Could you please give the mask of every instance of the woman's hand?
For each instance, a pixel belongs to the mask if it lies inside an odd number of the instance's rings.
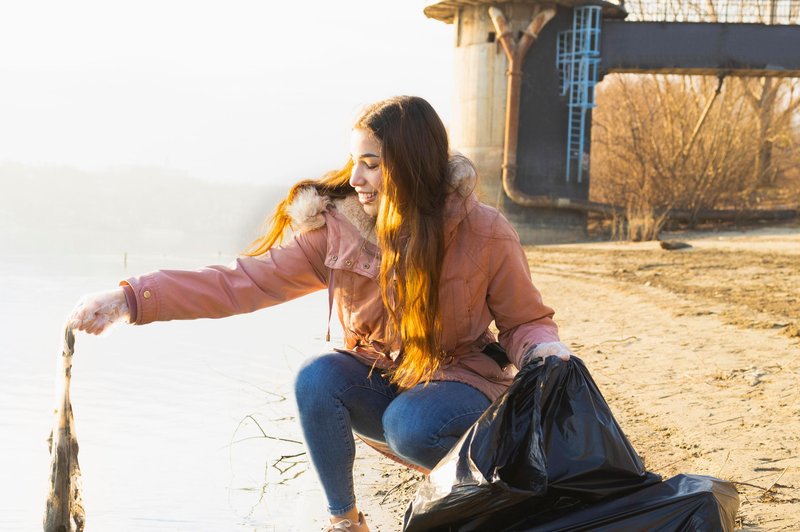
[[[523,367],[533,360],[539,358],[543,361],[549,356],[556,356],[564,361],[568,361],[573,354],[568,346],[561,342],[547,342],[538,344],[523,355]]]
[[[90,294],[83,296],[72,311],[67,321],[69,327],[75,330],[84,331],[91,334],[99,335],[113,324],[124,320],[129,322],[130,314],[125,296],[124,289],[120,287],[112,290]]]

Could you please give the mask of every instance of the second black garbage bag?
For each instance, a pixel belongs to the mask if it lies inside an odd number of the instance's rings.
[[[494,402],[422,483],[405,514],[404,530],[408,532],[437,531],[501,530],[527,516],[539,514],[545,519],[581,505],[624,494],[661,481],[659,476],[646,471],[639,457],[615,420],[607,404],[582,361],[574,356],[567,363],[553,356],[544,362],[525,366],[506,393]]]

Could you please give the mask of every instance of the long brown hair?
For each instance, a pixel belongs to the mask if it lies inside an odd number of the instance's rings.
[[[448,191],[448,141],[445,127],[430,104],[420,97],[399,96],[375,103],[365,109],[353,127],[370,132],[381,144],[381,163],[383,175],[383,185],[375,232],[381,249],[381,267],[378,279],[382,298],[390,317],[388,330],[390,346],[400,339],[403,352],[399,365],[391,372],[391,380],[405,389],[422,382],[429,382],[439,368],[444,355],[441,343],[442,327],[440,313],[439,286],[444,253],[443,216],[445,199]],[[351,159],[343,168],[329,173],[318,180],[303,180],[293,186],[287,196],[277,207],[269,223],[267,232],[251,244],[243,254],[251,256],[261,255],[280,242],[292,223],[287,209],[301,188],[313,186],[319,194],[334,200],[355,192],[348,182],[354,165]]]
[[[431,105],[421,97],[400,96],[375,103],[366,109],[353,127],[371,132],[381,144],[381,162],[384,179],[376,227],[376,232],[382,253],[379,280],[382,297],[390,317],[390,335],[401,340],[403,352],[399,365],[392,372],[391,379],[402,388],[409,388],[421,382],[428,382],[439,368],[443,357],[439,292],[440,277],[444,253],[443,214],[448,187],[448,141],[445,127]]]

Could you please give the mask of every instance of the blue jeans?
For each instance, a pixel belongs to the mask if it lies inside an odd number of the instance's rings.
[[[328,501],[329,511],[332,515],[341,515],[354,508],[353,467],[355,455],[354,432],[370,439],[385,442],[398,457],[428,469],[433,468],[465,432],[489,406],[490,402],[484,394],[469,385],[457,382],[435,381],[425,387],[419,385],[401,393],[376,369],[369,375],[371,368],[350,355],[335,352],[322,355],[307,361],[298,373],[295,389],[300,421],[311,461],[317,472]]]

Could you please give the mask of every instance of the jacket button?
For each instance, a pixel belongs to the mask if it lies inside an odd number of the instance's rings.
[[[369,269],[370,265],[368,264],[364,264],[363,267],[365,269]]]
[[[151,297],[151,293],[149,290],[145,290],[142,295],[145,299],[149,299]]]
[[[348,266],[348,267],[352,265],[352,261],[349,259],[348,258],[345,262],[346,266]]]
[[[335,255],[332,255],[330,259],[331,261],[335,261],[339,258]]]

